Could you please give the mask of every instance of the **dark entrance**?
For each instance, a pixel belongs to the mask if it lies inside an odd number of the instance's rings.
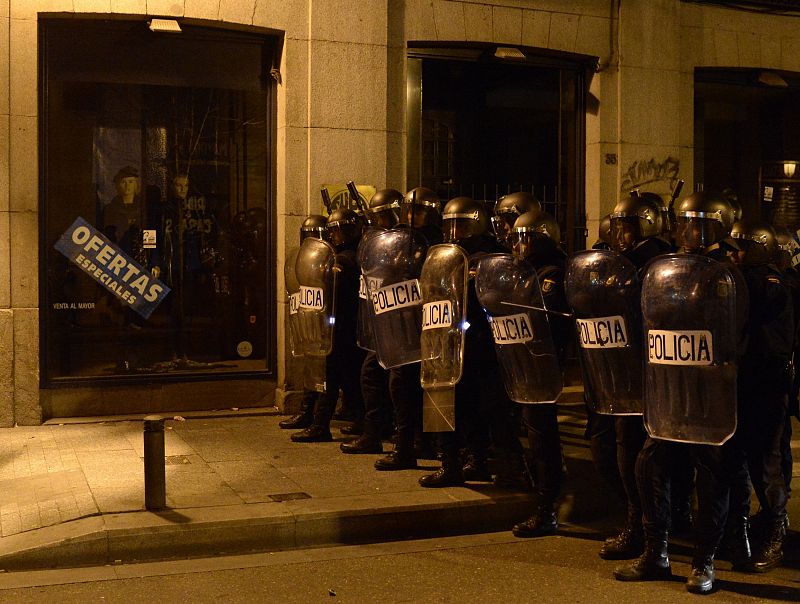
[[[558,220],[568,249],[582,249],[584,245],[584,98],[585,64],[579,60],[560,60],[542,57],[534,51],[482,45],[468,48],[411,48],[408,69],[409,114],[408,133],[408,187],[423,186],[436,190],[443,201],[459,195],[467,195],[491,205],[501,196],[514,191],[526,190],[535,194]]]
[[[800,118],[796,112],[800,102],[800,74],[762,70],[705,69],[695,71],[695,180],[705,188],[720,191],[730,188],[737,195],[745,216],[761,215],[766,219],[795,230],[800,226],[800,161]]]

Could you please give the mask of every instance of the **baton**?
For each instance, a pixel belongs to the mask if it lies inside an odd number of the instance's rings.
[[[347,188],[352,201],[355,203],[356,207],[361,213],[368,225],[371,225],[371,221],[369,216],[367,207],[360,195],[354,182],[351,180],[346,183]]]
[[[685,182],[684,180],[679,180],[676,185],[671,195],[668,208],[671,213],[673,210],[674,204],[680,193]]]
[[[550,310],[543,308],[522,304],[503,301],[502,300],[501,304],[511,306],[524,308],[550,314],[566,317],[572,318],[573,314]]]
[[[321,189],[321,194],[324,205],[327,211],[329,216],[332,212],[331,201],[330,195],[326,187],[322,186]]]

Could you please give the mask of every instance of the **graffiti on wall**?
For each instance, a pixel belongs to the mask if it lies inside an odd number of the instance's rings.
[[[669,156],[660,162],[653,158],[646,160],[638,160],[631,163],[627,170],[623,172],[621,180],[621,193],[624,195],[634,189],[640,189],[656,193],[670,195],[679,178],[680,160],[675,157]]]

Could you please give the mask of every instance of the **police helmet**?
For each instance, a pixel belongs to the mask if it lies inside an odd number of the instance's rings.
[[[497,241],[509,248],[512,246],[511,237],[514,223],[519,216],[529,211],[541,212],[541,204],[532,194],[522,191],[511,193],[500,198],[495,205],[494,210],[494,214],[491,219]]]
[[[603,244],[611,248],[612,239],[611,222],[611,214],[607,214],[601,218],[598,228],[598,241],[596,245]]]
[[[775,257],[773,261],[781,271],[785,271],[792,266],[792,260],[795,253],[800,247],[797,241],[788,227],[784,226],[773,225],[776,235],[776,240],[777,244]]]
[[[479,238],[488,232],[490,223],[488,214],[483,204],[469,197],[462,196],[451,199],[447,202],[442,213],[444,241],[452,243],[462,243]]]
[[[403,199],[403,194],[394,189],[389,188],[377,191],[372,197],[368,204],[368,213],[373,225],[383,228],[390,228],[396,225],[399,221],[399,212],[400,204]]]
[[[635,192],[618,203],[611,214],[611,245],[619,252],[630,250],[639,242],[662,234],[663,228],[662,208],[664,203],[659,196],[651,193],[641,194]]]
[[[327,229],[330,241],[337,248],[347,244],[356,243],[360,237],[362,229],[362,222],[356,212],[349,208],[338,208],[331,213],[327,220]]]
[[[753,219],[737,221],[733,226],[730,236],[737,241],[740,249],[737,254],[739,263],[745,266],[761,266],[773,262],[777,254],[778,246],[776,232],[770,224],[762,220]]]
[[[325,239],[327,234],[327,220],[324,216],[315,214],[310,214],[303,222],[300,228],[300,241],[302,242],[305,238],[310,237],[321,239]]]
[[[734,189],[727,187],[722,191],[722,195],[726,198],[733,208],[734,210],[734,222],[742,220],[743,214],[742,207],[738,199],[738,196]]]
[[[560,245],[561,234],[559,225],[553,217],[545,212],[529,211],[518,218],[514,225],[512,238],[514,255],[522,259],[531,258],[544,255],[553,251]]]
[[[728,200],[722,195],[706,191],[698,191],[683,199],[680,203],[676,212],[677,222],[676,242],[679,248],[693,252],[698,252],[726,238],[729,234],[735,220],[735,210]]]
[[[441,219],[440,202],[436,193],[430,189],[423,187],[417,187],[407,192],[401,201],[400,214],[400,223],[419,228],[427,226],[441,227]]]

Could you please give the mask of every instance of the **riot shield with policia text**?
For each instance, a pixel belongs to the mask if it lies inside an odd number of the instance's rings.
[[[370,351],[376,351],[376,344],[373,324],[374,320],[374,315],[366,281],[362,272],[359,277],[359,299],[357,323],[356,336],[357,345],[361,348]],[[378,234],[384,231],[384,229],[372,226],[365,228],[360,239],[357,251],[357,261],[361,267],[368,256],[366,250],[368,241]]]
[[[363,276],[367,284],[373,312],[373,325],[375,336],[377,357],[381,365],[387,369],[421,361],[420,335],[422,328],[422,302],[419,279],[428,246],[425,237],[417,231],[403,226],[377,234],[367,245],[361,267]]]
[[[306,372],[306,389],[324,391],[325,378],[324,363],[313,362],[328,355],[332,348],[336,312],[335,305],[336,274],[335,265],[336,252],[333,246],[325,241],[313,238],[307,238],[301,243],[295,266],[295,271],[299,286],[300,295],[297,318],[298,330],[298,347],[303,355],[310,358],[308,366],[316,370]]]
[[[476,270],[475,283],[477,297],[487,316],[493,333],[496,354],[507,393],[513,401],[526,404],[537,403],[555,403],[562,390],[561,371],[536,271],[529,263],[509,254],[489,254],[479,259]]]
[[[642,415],[642,377],[643,369],[640,292],[636,266],[621,254],[610,250],[584,250],[576,253],[568,259],[565,283],[567,300],[575,315],[587,403],[596,413],[615,415]]]
[[[422,299],[422,330],[420,338],[421,354],[421,373],[420,380],[424,391],[423,404],[423,431],[428,432],[446,432],[455,430],[455,386],[461,379],[463,368],[466,311],[469,264],[468,259],[462,248],[453,244],[438,244],[429,249],[419,280]]]
[[[739,341],[740,310],[736,280],[730,268],[710,258],[693,254],[671,254],[656,259],[647,267],[642,286],[642,308],[645,352],[644,419],[648,433],[654,438],[687,443],[721,445],[734,434],[737,420],[737,348]]]
[[[288,338],[289,348],[292,356],[297,357],[303,356],[298,344],[300,340],[298,319],[300,296],[300,285],[295,274],[296,261],[299,251],[299,247],[294,247],[288,251],[285,262],[284,269],[284,281],[287,298],[288,313],[287,318]]]

